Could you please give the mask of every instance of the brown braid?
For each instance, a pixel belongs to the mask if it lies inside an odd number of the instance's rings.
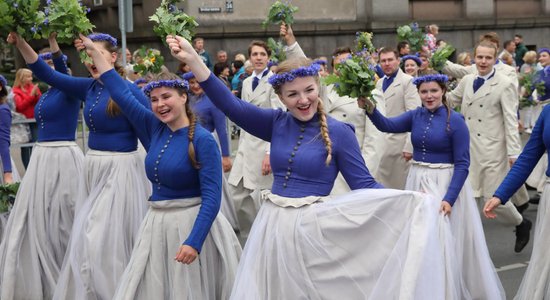
[[[117,116],[121,113],[121,109],[120,108],[112,99],[113,98],[109,98],[106,110],[108,116],[113,117]],[[118,48],[107,41],[97,41],[95,42],[101,44],[104,48],[106,50],[111,53],[118,53]],[[125,78],[125,71],[123,67],[115,61],[114,67],[117,72],[121,77]]]
[[[444,93],[442,97],[442,102],[445,107],[446,107],[447,111],[447,118],[446,125],[447,123],[446,130],[449,134],[451,130],[450,126],[451,108],[448,103],[446,97]]]
[[[326,114],[325,114],[322,100],[319,97],[318,102],[317,113],[318,113],[320,121],[320,127],[321,135],[327,151],[327,156],[325,162],[325,163],[328,167],[332,159],[332,142],[329,135],[329,131],[327,121]]]
[[[195,169],[200,169],[201,166],[199,162],[197,161],[194,146],[193,139],[194,137],[197,120],[196,116],[189,107],[188,103],[190,102],[188,100],[185,105],[187,117],[189,118],[190,126],[189,124],[188,137],[189,141],[188,154],[192,164]]]

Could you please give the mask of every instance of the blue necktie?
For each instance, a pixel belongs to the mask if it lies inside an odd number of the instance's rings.
[[[396,76],[392,76],[390,77],[385,77],[383,81],[383,87],[382,85],[383,91],[384,93],[388,87],[392,84],[395,77]]]
[[[255,90],[259,83],[259,78],[255,76],[253,79],[252,88],[253,92]]]
[[[480,77],[478,77],[474,80],[473,85],[473,89],[474,93],[477,92],[477,91],[484,83],[485,81],[486,80]]]

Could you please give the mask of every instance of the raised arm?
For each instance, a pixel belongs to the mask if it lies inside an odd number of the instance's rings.
[[[388,133],[399,133],[410,132],[412,129],[412,118],[414,111],[408,111],[396,117],[388,118],[383,115],[376,108],[371,115],[367,113],[367,115],[378,130]]]
[[[62,51],[61,51],[56,39],[56,33],[51,33],[48,39],[49,44],[51,53],[52,53],[52,58],[54,65],[55,70],[63,74],[68,74],[68,70],[67,65],[64,59],[63,60],[63,55]]]
[[[468,66],[468,67],[458,64],[447,61],[444,66],[442,70],[443,73],[445,74],[453,77],[459,79],[469,74],[475,73],[473,69],[476,67]]]
[[[266,141],[270,141],[273,127],[273,120],[279,111],[271,109],[263,109],[240,99],[233,95],[218,78],[217,79],[204,64],[189,42],[180,37],[176,37],[168,36],[166,40],[174,57],[188,65],[203,89],[216,107],[218,107],[223,113],[244,130]]]
[[[15,45],[36,77],[45,82],[51,86],[56,88],[83,101],[85,98],[89,87],[93,81],[93,79],[72,77],[52,70],[46,63],[39,59],[37,54],[24,39],[20,38],[16,33],[13,32],[9,34],[7,41],[11,44]]]

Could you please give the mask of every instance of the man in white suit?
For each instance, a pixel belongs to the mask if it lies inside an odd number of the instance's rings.
[[[355,134],[361,149],[362,156],[371,174],[375,174],[380,160],[380,155],[383,151],[383,134],[372,123],[366,115],[364,110],[358,107],[357,103],[357,99],[344,96],[339,96],[334,89],[334,85],[321,85],[320,96],[323,101],[325,112],[332,117],[340,121],[353,125],[355,130]],[[296,40],[291,27],[283,24],[280,28],[280,34],[284,39],[287,45],[285,49],[287,59],[300,58],[306,58],[305,54]],[[333,67],[348,57],[351,53],[350,47],[341,47],[334,50],[332,63]],[[339,195],[350,191],[349,187],[340,173],[335,182],[331,195]],[[375,90],[372,95],[377,103],[383,104],[383,97],[381,93]],[[384,113],[383,107],[380,112]]]
[[[518,107],[517,94],[517,88],[509,77],[498,70],[494,66],[497,54],[497,48],[491,42],[481,41],[475,49],[474,58],[477,72],[463,77],[456,89],[447,94],[449,100],[456,104],[461,104],[461,111],[464,116],[470,132],[470,154],[471,160],[469,178],[473,188],[475,197],[483,204],[492,197],[496,189],[507,173],[521,151],[521,142],[519,138],[517,112]],[[519,252],[525,247],[529,240],[531,222],[523,218],[511,201],[495,210],[503,222],[516,226],[516,238],[515,251]]]
[[[386,116],[393,117],[401,114],[407,111],[416,109],[421,103],[416,87],[412,82],[413,77],[404,73],[399,67],[400,62],[398,54],[396,50],[391,48],[383,48],[379,53],[379,62],[385,76],[379,80],[376,85],[376,89],[383,93]],[[392,134],[384,134],[384,150],[381,154],[380,162],[375,178],[387,188],[404,189],[409,168],[409,161],[412,157],[412,144],[410,138],[410,133]]]
[[[249,231],[260,206],[260,192],[271,188],[273,181],[270,164],[270,144],[248,133],[243,131],[240,136],[237,152],[231,172],[228,179],[230,185],[240,227],[240,233],[241,241],[245,241],[248,236]],[[260,107],[269,108],[279,108],[283,107],[267,80],[273,74],[267,66],[271,52],[266,43],[262,41],[253,41],[248,48],[249,58],[254,68],[253,74],[244,80],[242,90],[242,99]]]

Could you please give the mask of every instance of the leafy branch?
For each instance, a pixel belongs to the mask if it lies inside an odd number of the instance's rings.
[[[153,15],[149,17],[149,20],[157,24],[153,28],[154,32],[164,41],[167,35],[177,35],[181,36],[191,42],[195,28],[199,25],[195,20],[195,18],[186,14],[175,5],[178,3],[183,1],[181,0],[163,0]]]

